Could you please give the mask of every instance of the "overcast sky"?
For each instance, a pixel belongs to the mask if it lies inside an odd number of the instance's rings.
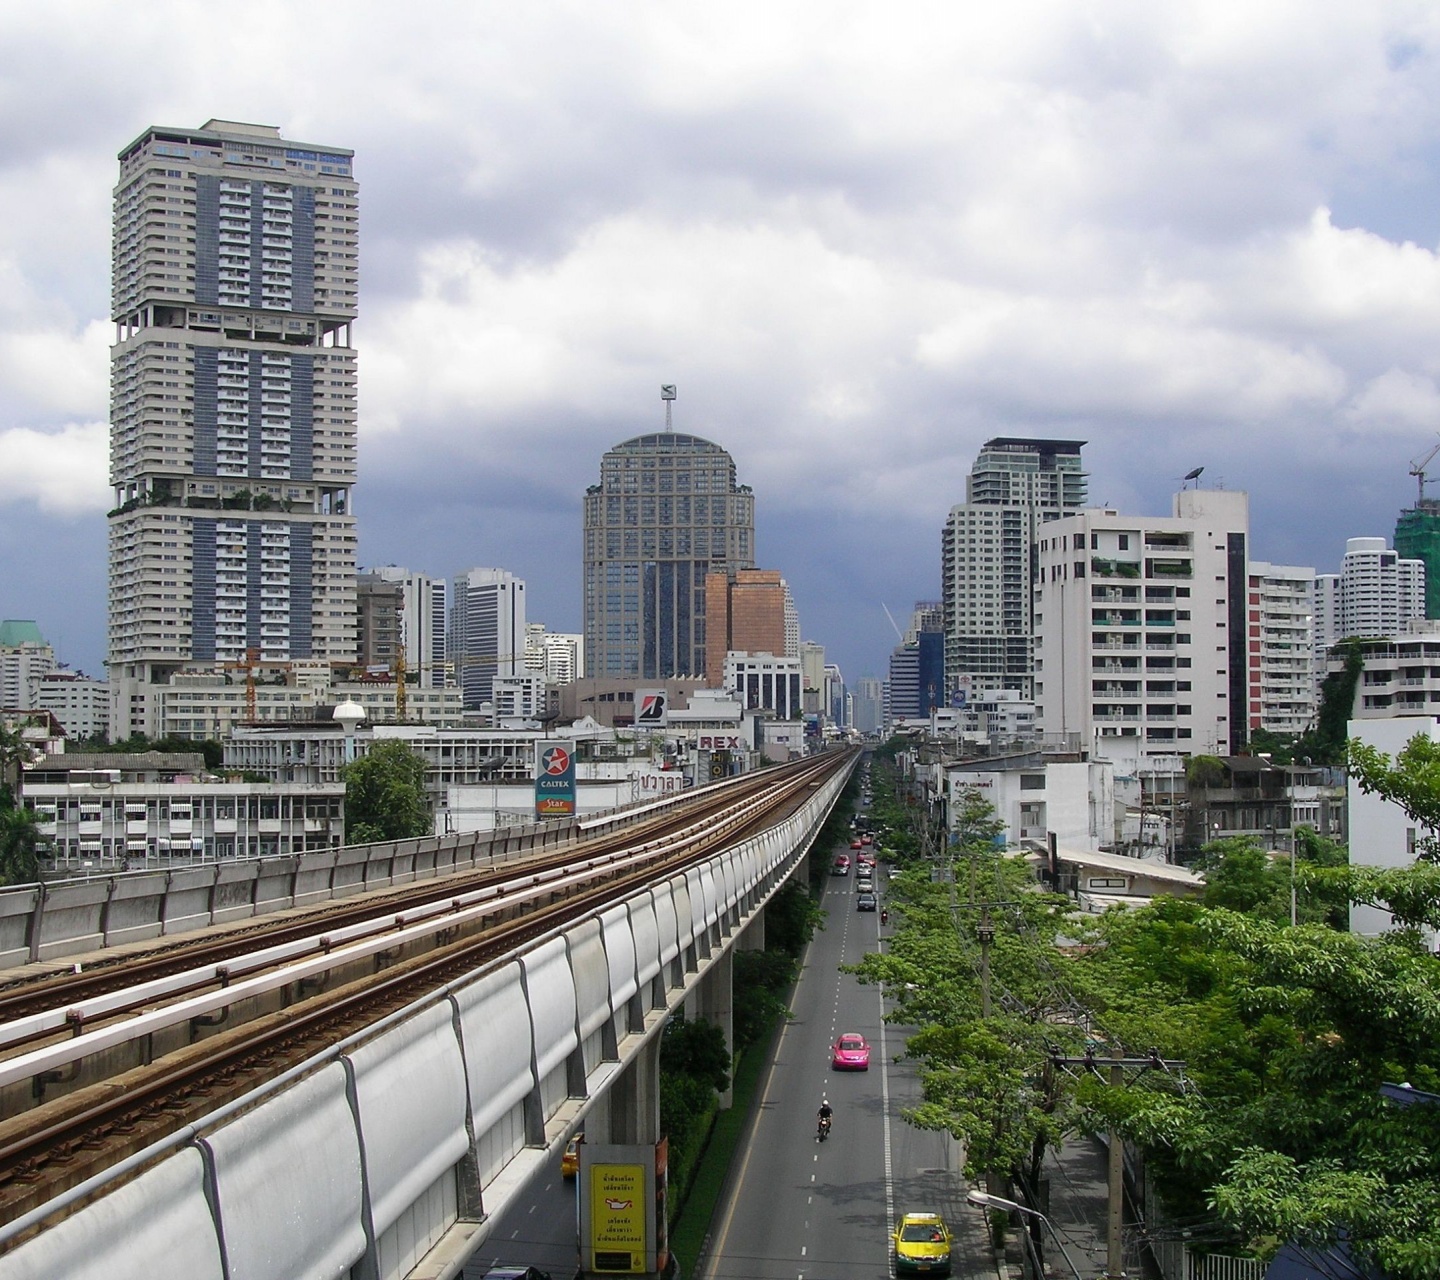
[[[532,621],[579,630],[581,497],[607,447],[663,424],[660,383],[678,383],[675,425],[727,448],[756,494],[758,564],[783,571],[797,599],[804,637],[822,642],[848,678],[882,673],[895,640],[881,603],[902,620],[917,599],[939,598],[939,534],[982,441],[997,434],[1082,438],[1093,503],[1160,515],[1185,471],[1250,492],[1254,557],[1336,570],[1347,535],[1387,535],[1416,490],[1408,465],[1435,444],[1440,426],[1440,5],[1377,2],[896,4],[632,3],[67,4],[0,8],[0,618],[34,618],[68,662],[100,675],[104,648],[110,202],[118,150],[151,124],[197,126],[212,117],[276,124],[287,138],[354,148],[361,192],[360,559],[441,573],[498,565],[527,579]]]

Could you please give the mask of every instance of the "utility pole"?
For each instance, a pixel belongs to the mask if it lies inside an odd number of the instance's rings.
[[[1123,1224],[1124,1188],[1124,1153],[1122,1137],[1112,1125],[1108,1131],[1108,1191],[1106,1280],[1124,1280]],[[1084,1070],[1098,1075],[1102,1062],[1108,1066],[1108,1082],[1111,1087],[1120,1087],[1127,1083],[1126,1071],[1133,1072],[1135,1079],[1151,1070],[1178,1071],[1180,1084],[1184,1087],[1184,1060],[1162,1059],[1155,1050],[1145,1057],[1127,1057],[1119,1044],[1112,1046],[1109,1060],[1098,1059],[1094,1053],[1088,1051],[1081,1058],[1052,1055],[1052,1063],[1058,1067]]]

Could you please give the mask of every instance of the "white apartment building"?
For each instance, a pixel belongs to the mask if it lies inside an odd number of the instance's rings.
[[[447,659],[448,583],[446,579],[392,565],[377,567],[370,571],[381,580],[399,584],[402,590],[401,613],[401,635],[410,683],[430,688],[442,688],[452,677]]]
[[[76,672],[57,670],[41,676],[33,705],[38,709],[51,712],[61,724],[68,737],[77,738],[109,735],[110,689],[107,682],[95,680]]]
[[[197,129],[150,127],[122,151],[113,202],[113,249],[110,478],[115,500],[109,515],[109,675],[143,684],[161,682],[184,664],[274,660],[355,661],[355,532],[350,496],[356,477],[356,364],[350,336],[357,302],[358,193],[349,150],[286,140],[272,127],[213,120]]]
[[[525,666],[527,670],[541,674],[548,684],[557,685],[569,684],[582,677],[584,669],[584,636],[578,633],[554,633],[547,631],[544,623],[527,623],[525,630]]]
[[[1314,669],[1316,682],[1324,678],[1327,651],[1335,644],[1348,637],[1388,637],[1398,635],[1410,619],[1425,617],[1425,561],[1403,558],[1380,537],[1348,538],[1340,574],[1316,574],[1314,602]]]
[[[800,655],[801,629],[797,606],[787,582],[782,579],[783,610],[786,656],[794,657]]]
[[[724,689],[737,695],[746,711],[770,710],[778,720],[799,720],[805,711],[802,696],[802,659],[764,653],[752,654],[732,651],[726,655],[724,670]]]
[[[0,708],[23,710],[38,707],[37,695],[41,678],[58,667],[53,649],[44,638],[35,622],[28,620],[0,620]]]
[[[544,718],[546,710],[546,679],[541,673],[524,672],[514,675],[494,677],[492,688],[493,717],[497,724],[512,721],[538,722]]]
[[[526,621],[525,582],[507,571],[496,568],[475,568],[456,576],[452,584],[448,650],[467,711],[477,711],[492,700],[494,677],[514,675],[524,670],[526,647]]]
[[[1084,506],[1087,479],[1081,468],[1081,441],[998,438],[986,442],[967,480],[967,501],[951,510],[942,534],[942,602],[945,693],[955,692],[965,680],[972,692],[1013,689],[1028,697],[1032,693],[1033,626],[1030,581],[1033,547],[1043,525]]]
[[[1408,867],[1415,862],[1419,840],[1438,834],[1417,824],[1396,803],[1363,791],[1352,773],[1348,783],[1347,808],[1348,843],[1351,865],[1384,868]],[[1372,746],[1393,758],[1416,736],[1440,742],[1440,717],[1433,713],[1417,715],[1394,714],[1383,718],[1360,718],[1349,721],[1347,737]],[[1375,935],[1395,927],[1389,912],[1374,906],[1353,903],[1350,909],[1350,930],[1356,934]],[[1434,930],[1425,930],[1432,951],[1437,941]]]
[[[1046,524],[1039,535],[1037,576],[1034,585],[1036,722],[1044,734],[1078,733],[1094,754],[1132,772],[1151,756],[1200,753],[1235,754],[1246,739],[1247,668],[1248,498],[1244,492],[1191,489],[1176,494],[1171,517],[1131,517],[1109,509],[1090,509]]]
[[[1247,724],[1250,730],[1259,729],[1297,735],[1310,726],[1316,713],[1316,681],[1314,669],[1314,605],[1315,571],[1308,567],[1278,565],[1251,560],[1249,570],[1247,658],[1249,687]]]
[[[195,739],[221,739],[242,726],[254,724],[287,724],[327,718],[330,709],[349,698],[362,706],[372,724],[400,719],[397,683],[390,676],[353,681],[338,678],[329,663],[311,662],[237,664],[223,669],[180,670],[162,684],[147,684],[132,680],[112,681],[112,738],[123,738],[136,731],[150,737],[176,736]],[[407,685],[403,719],[424,724],[458,725],[464,717],[459,686],[429,688]]]
[[[1350,715],[1357,720],[1367,720],[1440,715],[1440,621],[1412,619],[1395,637],[1366,639],[1363,648],[1363,667]],[[1346,659],[1337,655],[1329,658],[1326,665],[1330,672],[1342,671]]]
[[[326,784],[236,782],[208,773],[200,755],[102,753],[50,755],[25,772],[22,788],[25,805],[36,812],[41,838],[52,848],[57,865],[175,863],[283,854],[340,846],[344,838],[344,785],[336,780]]]
[[[1052,832],[1059,843],[1073,849],[1095,850],[1114,841],[1116,821],[1114,764],[1107,760],[1062,760],[1034,757],[1027,760],[975,760],[944,767],[944,792],[947,802],[947,815],[958,810],[957,798],[964,789],[972,789],[994,807],[996,818],[1004,824],[1003,838],[1008,845],[1028,841],[1043,845]]]

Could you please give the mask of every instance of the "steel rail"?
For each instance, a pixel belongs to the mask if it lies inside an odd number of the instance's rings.
[[[694,823],[628,853],[609,853],[574,868],[548,868],[428,905],[426,909],[330,931],[280,947],[267,948],[233,963],[204,966],[0,1026],[0,1046],[36,1038],[68,1025],[78,1032],[70,1038],[0,1060],[0,1088],[65,1067],[90,1055],[330,971],[434,935],[437,925],[447,929],[483,920],[503,897],[506,908],[522,907],[534,900],[664,858],[667,848],[685,849],[701,834],[705,824]],[[218,989],[174,1001],[92,1031],[78,1030],[88,1022],[219,982]],[[762,803],[749,797],[732,806],[735,818],[742,818]],[[235,981],[243,972],[264,969],[262,973]]]
[[[369,896],[304,908],[305,919],[252,920],[240,927],[227,929],[222,937],[192,934],[170,936],[147,950],[93,961],[78,972],[67,969],[0,988],[0,1047],[15,1041],[4,1039],[4,1027],[30,1017],[52,1015],[48,1020],[54,1030],[66,1026],[65,1011],[82,1001],[124,989],[148,979],[157,980],[209,964],[219,965],[246,956],[265,938],[275,947],[314,936],[319,916],[327,921],[326,931],[428,909],[429,904],[448,901],[473,886],[481,888],[511,874],[518,864],[537,871],[570,866],[580,851],[591,857],[634,849],[636,840],[671,829],[681,820],[701,821],[763,787],[762,779],[774,779],[773,770],[748,776],[737,786],[712,792],[614,832],[573,840],[529,858],[494,862],[490,866],[446,877],[443,892],[435,879]]]
[[[489,963],[514,953],[517,947],[626,896],[666,874],[676,874],[775,824],[813,784],[806,771],[789,778],[769,799],[692,838],[689,847],[658,855],[653,849],[649,862],[571,896],[384,970],[218,1034],[127,1074],[123,1081],[88,1087],[0,1125],[0,1215],[8,1219],[28,1209],[66,1180],[53,1162],[81,1162],[70,1178],[72,1184],[99,1165],[108,1146],[146,1147],[164,1130],[172,1130],[212,1112],[225,1101],[284,1071],[323,1044],[369,1025]],[[827,774],[838,762],[825,760]]]

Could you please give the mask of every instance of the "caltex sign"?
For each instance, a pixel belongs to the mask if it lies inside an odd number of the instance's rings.
[[[573,816],[576,810],[576,770],[572,744],[562,741],[543,741],[536,744],[535,811],[538,819],[542,819]]]

